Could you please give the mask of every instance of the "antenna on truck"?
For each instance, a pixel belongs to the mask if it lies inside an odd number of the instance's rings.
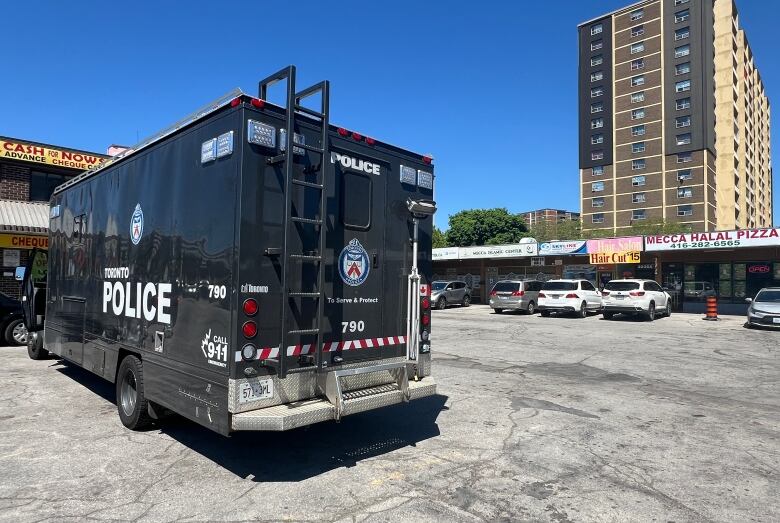
[[[426,199],[414,200],[410,198],[407,201],[407,208],[412,217],[413,226],[412,249],[412,264],[408,280],[407,291],[407,328],[406,332],[407,348],[407,360],[416,361],[419,342],[420,301],[419,297],[420,289],[420,278],[418,270],[418,242],[419,222],[433,215],[437,210],[435,201]]]

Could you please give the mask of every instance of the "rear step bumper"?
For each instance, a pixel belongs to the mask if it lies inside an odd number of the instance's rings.
[[[232,431],[282,431],[330,420],[336,419],[336,407],[326,398],[314,398],[255,410],[232,415],[231,427]],[[341,415],[349,415],[404,402],[404,394],[395,383],[343,393],[342,403],[343,409]],[[436,394],[436,382],[429,376],[417,381],[408,382],[409,399],[414,400]]]

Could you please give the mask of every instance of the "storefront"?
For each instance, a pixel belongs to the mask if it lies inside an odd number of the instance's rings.
[[[645,253],[654,257],[660,268],[659,282],[672,297],[675,310],[700,313],[704,311],[707,297],[716,296],[720,314],[744,314],[747,308],[745,299],[754,297],[761,288],[769,286],[780,286],[780,229],[759,229],[693,234],[682,234],[645,237]]]
[[[86,170],[92,169],[109,156],[10,138],[0,137],[0,255],[2,262],[0,277],[0,291],[18,298],[20,287],[14,276],[15,267],[26,264],[29,251],[34,248],[48,248],[48,201],[55,187]]]

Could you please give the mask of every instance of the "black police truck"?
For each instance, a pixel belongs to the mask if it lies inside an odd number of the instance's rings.
[[[430,293],[433,168],[431,159],[329,123],[329,83],[325,81],[297,92],[293,65],[261,81],[257,98],[236,90],[164,131],[58,187],[51,198],[49,251],[35,252],[24,275],[23,302],[29,335],[28,352],[34,360],[52,353],[115,383],[119,416],[125,426],[138,430],[170,410],[225,435],[238,430],[285,430],[435,394],[436,386],[430,375]],[[286,103],[268,103],[268,88],[278,81]]]

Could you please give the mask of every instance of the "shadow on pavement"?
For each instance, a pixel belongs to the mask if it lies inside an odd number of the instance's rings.
[[[402,404],[345,417],[340,423],[326,422],[284,432],[238,432],[226,438],[179,416],[166,419],[154,430],[158,430],[238,476],[260,482],[300,481],[337,468],[354,466],[362,460],[380,456],[440,435],[436,420],[441,412],[449,408],[445,406],[448,396],[437,395]],[[113,384],[77,366],[53,362],[55,369],[87,388],[108,402],[115,404],[115,392]]]

